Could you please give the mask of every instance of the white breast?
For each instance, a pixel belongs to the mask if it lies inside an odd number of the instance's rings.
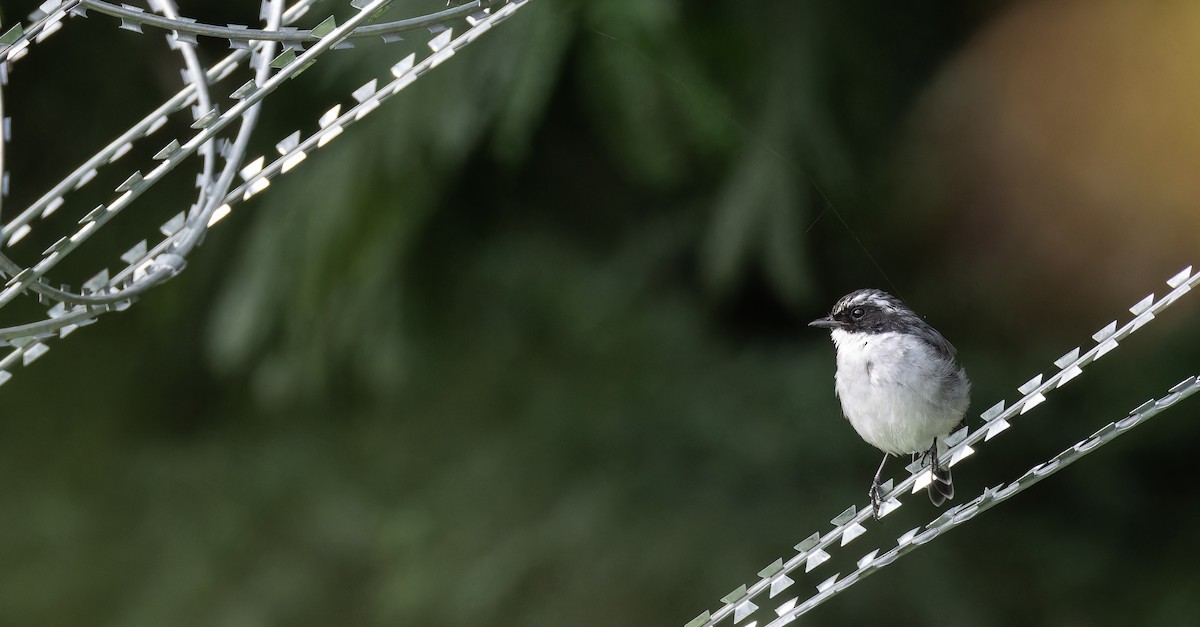
[[[901,333],[850,333],[836,328],[831,334],[837,349],[836,391],[846,417],[859,435],[868,443],[888,453],[907,454],[927,450],[937,438],[944,437],[961,421],[969,400],[969,383],[959,367],[939,354],[921,339]]]

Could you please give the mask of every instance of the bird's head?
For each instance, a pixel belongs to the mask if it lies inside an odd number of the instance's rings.
[[[838,300],[828,316],[810,322],[809,326],[822,328],[839,329],[849,332],[881,332],[891,330],[900,330],[918,318],[902,301],[888,293],[877,289],[862,289],[850,293]]]

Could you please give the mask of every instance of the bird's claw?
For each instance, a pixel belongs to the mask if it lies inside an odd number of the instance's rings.
[[[879,484],[873,481],[868,493],[871,503],[873,518],[877,521],[881,521],[881,503],[882,499],[881,494],[881,489]]]

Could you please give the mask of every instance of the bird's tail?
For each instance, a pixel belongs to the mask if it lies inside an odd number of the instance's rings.
[[[939,507],[949,500],[953,498],[954,494],[953,482],[951,472],[949,468],[939,468],[935,466],[932,470],[932,480],[928,487],[928,494],[931,501],[934,505]]]

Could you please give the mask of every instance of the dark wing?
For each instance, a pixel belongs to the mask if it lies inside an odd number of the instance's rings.
[[[922,339],[943,356],[952,361],[955,357],[957,352],[954,346],[947,340],[935,329],[923,321],[919,321],[912,332]]]

